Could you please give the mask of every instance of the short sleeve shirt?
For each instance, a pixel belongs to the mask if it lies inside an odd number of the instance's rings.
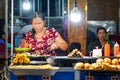
[[[52,56],[55,56],[56,55],[55,51],[50,51],[50,47],[53,42],[54,42],[56,37],[57,37],[59,33],[53,28],[46,28],[46,30],[41,39],[39,40],[34,37],[36,36],[32,37],[31,38],[32,32],[31,31],[27,32],[26,35],[26,40],[30,45],[31,43],[31,47],[33,47],[30,49],[35,50],[39,50],[40,51],[40,55],[43,55],[48,54]]]

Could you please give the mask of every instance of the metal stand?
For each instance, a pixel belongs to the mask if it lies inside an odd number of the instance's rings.
[[[86,80],[94,80],[94,76],[91,76],[89,71],[88,76],[86,76]]]
[[[26,80],[26,76],[21,76],[23,75],[19,76],[18,75],[18,80]]]
[[[110,80],[119,80],[119,76],[117,75],[115,76],[111,76]]]

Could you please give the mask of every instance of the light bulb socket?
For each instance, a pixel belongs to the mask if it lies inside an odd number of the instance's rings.
[[[78,1],[74,0],[74,7],[77,7],[77,2]]]

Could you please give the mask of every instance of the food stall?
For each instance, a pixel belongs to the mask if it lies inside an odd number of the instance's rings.
[[[105,57],[100,57],[98,58],[98,57],[96,58],[96,57],[77,56],[77,54],[74,56],[69,55],[69,56],[56,56],[56,57],[52,57],[53,60],[54,60],[54,64],[51,65],[49,65],[49,63],[48,62],[46,62],[46,59],[48,56],[45,55],[45,56],[37,56],[36,58],[34,55],[31,56],[31,55],[28,55],[27,58],[29,58],[29,59],[27,59],[27,61],[25,61],[25,63],[23,63],[23,60],[20,60],[20,63],[19,62],[15,60],[17,62],[13,63],[11,62],[11,65],[9,66],[9,72],[10,72],[10,80],[110,80],[111,79],[111,76],[116,77],[116,79],[114,79],[114,80],[118,80],[118,77],[120,75],[119,73],[120,73],[119,71],[120,69],[118,65],[117,68],[115,66],[112,66],[113,68],[110,68],[111,67],[111,65],[113,65],[114,64],[106,65],[106,64],[103,64],[104,66],[109,67],[110,69],[107,68],[103,68],[103,65],[102,68],[101,67],[100,64],[102,64],[100,63],[99,65],[98,64],[95,64],[98,67],[99,66],[101,69],[100,70],[96,69],[96,67],[93,66],[92,63],[95,63],[97,59],[101,58],[104,59]],[[80,26],[77,26],[77,28],[73,29],[74,27],[71,27],[71,25],[69,26],[69,31],[68,32],[69,32],[71,37],[68,37],[72,39],[69,39],[70,42],[75,41],[75,40],[78,40],[79,42],[84,42],[82,43],[83,46],[81,47],[85,49],[87,47],[85,46],[86,44],[85,44],[86,43],[85,38],[86,37],[84,32],[86,32],[86,27],[85,24],[83,24],[82,26],[81,25]],[[11,11],[12,16],[11,16],[12,18],[11,19],[12,24],[11,25],[12,27],[11,28],[12,30],[11,32],[13,32],[13,18],[14,16],[13,15],[14,12],[13,12],[13,4],[11,4],[12,5],[12,9],[11,9],[12,11]],[[12,49],[11,49],[11,55],[13,55],[12,59],[14,61],[14,59],[17,56],[13,54],[13,45],[12,45]],[[85,63],[90,63],[88,64],[89,65],[89,68],[88,69],[85,69],[85,67],[81,66],[81,64],[83,65],[85,65]],[[77,33],[75,35],[73,35],[73,33],[71,33],[72,31],[73,30],[74,33]],[[80,38],[79,39],[75,37],[77,37],[80,36]],[[111,56],[110,59],[114,59]],[[119,57],[117,58],[119,60],[120,63],[120,60]],[[83,21],[83,23],[85,23],[86,21]],[[25,78],[20,78],[20,76]],[[13,40],[12,40],[12,44],[13,44]],[[84,37],[81,37],[82,36],[84,35]],[[12,39],[13,39],[13,36],[12,36]],[[73,39],[73,36],[74,36],[74,39]],[[113,70],[110,70],[110,69],[113,69]],[[79,32],[81,32],[81,34]],[[113,68],[115,68],[115,70]],[[13,1],[13,0],[10,1]],[[85,6],[85,5],[82,5]],[[30,61],[29,60],[30,59]],[[78,65],[77,64],[78,63]]]
[[[22,53],[19,55],[14,56],[13,60],[17,62],[13,62],[18,64],[11,64],[9,67],[11,74],[11,80],[22,80],[17,77],[20,76],[25,76],[25,79],[21,79],[24,80],[58,80],[100,80],[98,79],[107,80],[119,80],[120,70],[120,57],[98,57],[82,56],[78,56],[78,54],[75,58],[76,53],[74,53],[74,56],[59,56],[51,57],[47,55],[45,56],[37,56],[31,55],[27,53],[27,55],[26,57],[24,53]],[[30,60],[29,62],[29,60],[24,63],[20,63],[15,60],[15,57],[18,58],[21,56],[25,58],[29,58]],[[50,57],[53,62],[52,64],[47,62],[46,59],[46,58]],[[25,60],[24,58],[23,60]]]

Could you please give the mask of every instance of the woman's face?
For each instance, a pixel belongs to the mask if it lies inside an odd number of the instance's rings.
[[[102,29],[100,29],[97,34],[97,35],[100,40],[104,40],[106,35],[106,32]]]
[[[41,32],[44,28],[45,24],[45,20],[44,22],[41,18],[33,18],[32,23],[32,25],[36,32]]]

